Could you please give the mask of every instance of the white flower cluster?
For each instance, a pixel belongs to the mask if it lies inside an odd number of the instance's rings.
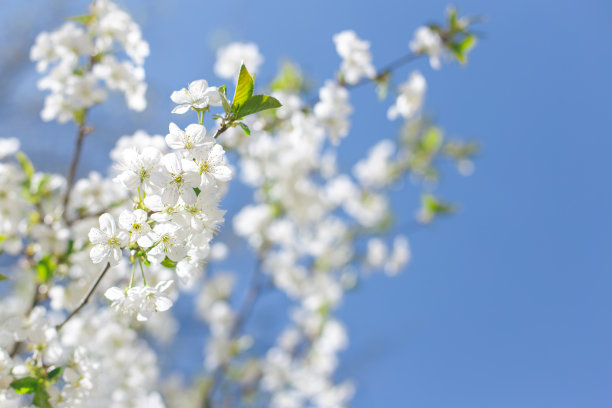
[[[145,94],[147,86],[144,80],[145,74],[142,66],[149,53],[149,46],[142,38],[139,26],[131,19],[130,15],[109,0],[96,0],[91,7],[90,14],[76,18],[52,32],[41,32],[30,52],[30,58],[37,63],[38,72],[45,72],[52,66],[49,72],[38,83],[39,89],[52,92],[46,97],[41,116],[44,121],[58,120],[61,124],[72,119],[78,112],[105,101],[107,94],[106,89],[118,90],[124,93],[128,107],[138,111],[144,110],[146,106]],[[129,59],[121,61],[113,54],[117,52],[117,46],[126,53]]]
[[[360,81],[363,78],[373,78],[377,72],[372,64],[372,58],[370,50],[370,43],[359,38],[353,30],[346,30],[334,35],[333,39],[335,43],[337,52],[343,59],[340,69],[340,73],[346,83],[353,85]]]
[[[422,105],[426,89],[426,80],[419,71],[412,72],[407,81],[399,86],[399,94],[394,105],[390,107],[387,113],[388,120],[394,120],[401,115],[404,119],[408,119],[416,114],[420,109]]]
[[[347,345],[347,338],[344,328],[333,316],[346,291],[355,284],[355,267],[382,269],[391,276],[399,273],[410,259],[408,241],[402,235],[395,238],[393,250],[389,251],[380,237],[370,243],[360,235],[386,224],[389,211],[388,187],[403,174],[399,165],[404,154],[389,140],[380,141],[353,169],[354,177],[337,171],[335,153],[328,144],[337,145],[340,138],[348,134],[350,127],[348,116],[352,112],[346,88],[328,80],[320,91],[320,100],[311,111],[299,109],[304,103],[298,94],[285,93],[277,95],[285,107],[279,114],[285,119],[271,132],[266,130],[265,118],[251,123],[252,135],[234,146],[240,158],[241,176],[245,183],[255,188],[255,204],[245,206],[233,219],[234,233],[245,238],[258,253],[264,274],[268,276],[275,288],[285,293],[295,304],[290,314],[292,322],[261,363],[261,386],[271,394],[271,407],[347,407],[354,388],[348,381],[336,385],[333,379],[338,353]],[[205,360],[210,362],[208,369],[239,360],[240,351],[209,345]],[[355,248],[365,243],[379,246],[362,258]],[[203,291],[208,293],[207,287],[219,285],[215,280],[208,280]],[[222,297],[226,298],[230,289],[226,287]],[[231,316],[226,308],[223,316]]]
[[[422,26],[417,29],[412,40],[409,45],[411,49],[414,53],[425,54],[429,55],[429,61],[432,68],[437,69],[441,68],[441,57],[444,55],[445,51],[444,45],[442,39],[438,33],[426,26]]]
[[[223,221],[225,211],[218,208],[219,200],[232,176],[232,172],[226,161],[224,150],[206,131],[202,124],[190,124],[184,129],[171,122],[165,141],[172,151],[165,154],[153,145],[126,146],[122,152],[116,152],[118,174],[114,179],[133,195],[133,210],[124,210],[119,216],[117,225],[113,216],[107,213],[100,216],[98,228],[92,228],[88,234],[92,246],[90,253],[93,264],[108,263],[116,266],[123,258],[123,250],[129,250],[141,269],[144,263],[158,265],[165,262],[176,267],[178,277],[184,282],[189,282],[194,274],[201,268],[209,253],[209,243]],[[173,281],[161,281],[155,286],[133,286],[133,274],[129,288],[124,290],[114,287],[106,291],[105,295],[112,303],[112,308],[128,315],[136,315],[138,320],[147,320],[154,311],[165,311],[171,307],[172,301],[164,294]],[[202,109],[218,101],[218,92],[216,98],[211,96],[217,88],[209,88],[204,80],[191,82],[189,89],[173,92],[172,98],[181,108],[172,112],[183,113],[190,109]]]
[[[214,71],[217,76],[224,79],[236,79],[240,70],[242,64],[248,67],[251,74],[256,75],[260,66],[264,60],[263,56],[259,53],[259,49],[257,45],[253,43],[246,43],[234,42],[218,49],[216,62],[214,66]]]

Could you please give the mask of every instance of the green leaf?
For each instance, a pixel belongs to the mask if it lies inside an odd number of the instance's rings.
[[[35,392],[40,381],[39,379],[32,377],[23,377],[25,378],[18,379],[10,383],[11,388],[12,388],[19,394],[23,394]]]
[[[5,275],[1,273],[0,274],[0,281],[8,280],[9,278]]]
[[[273,97],[265,95],[254,95],[247,100],[239,109],[237,112],[238,119],[264,110],[270,109],[277,108],[282,106],[278,100]]]
[[[79,22],[85,25],[87,25],[91,23],[96,17],[95,15],[91,14],[88,14],[84,15],[80,15],[72,16],[68,18],[70,20]]]
[[[272,82],[270,86],[272,90],[296,93],[304,92],[307,87],[301,71],[297,65],[289,61],[283,63],[279,72]]]
[[[54,379],[56,377],[62,373],[63,369],[62,367],[56,367],[56,368],[48,372],[47,377],[50,380]]]
[[[194,188],[193,189],[196,194],[196,196],[199,196],[200,192],[201,194],[201,189],[196,187]]]
[[[42,382],[38,384],[35,392],[34,397],[32,401],[35,406],[39,408],[53,408],[49,401],[50,397],[43,383]]]
[[[39,282],[43,283],[48,281],[53,275],[57,267],[56,262],[48,255],[44,257],[37,263],[35,268],[37,273]]]
[[[19,152],[16,156],[18,160],[28,179],[30,179],[33,175],[35,171],[34,167],[32,163],[29,159],[23,152]]]
[[[448,10],[449,26],[451,30],[454,30],[457,26],[457,10],[453,7],[449,7]]]
[[[231,108],[233,112],[237,112],[244,103],[252,97],[254,86],[254,80],[243,63],[241,66],[239,77],[234,96]]]
[[[231,105],[227,97],[227,89],[225,85],[222,85],[218,90],[218,91],[220,95],[223,107],[226,113],[231,113]]]
[[[428,128],[423,135],[421,143],[422,148],[428,153],[434,153],[441,147],[443,140],[443,135],[441,130],[434,126]]]
[[[440,201],[437,198],[430,194],[426,194],[422,196],[422,204],[425,209],[431,213],[435,215],[440,214],[449,214],[455,211],[455,207],[452,204]]]
[[[249,128],[246,124],[242,122],[238,122],[237,125],[239,125],[242,129],[246,135],[250,135],[251,133]]]
[[[74,121],[81,126],[84,125],[87,110],[84,108],[83,108],[75,111],[74,110],[73,117]]]
[[[169,268],[171,269],[176,267],[177,263],[167,257],[161,262],[161,265],[167,268]]]

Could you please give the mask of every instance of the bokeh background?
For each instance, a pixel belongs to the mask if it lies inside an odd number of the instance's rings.
[[[461,14],[484,14],[489,20],[478,29],[484,34],[466,69],[453,65],[434,72],[424,60],[398,71],[395,81],[403,81],[415,67],[428,79],[427,109],[451,135],[475,139],[483,146],[473,175],[465,179],[448,167],[437,191],[460,204],[460,213],[409,233],[414,257],[406,271],[395,279],[374,275],[347,296],[339,313],[350,333],[350,347],[343,354],[337,378],[353,378],[358,388],[353,407],[483,408],[606,407],[612,406],[612,215],[611,172],[612,44],[609,26],[612,4],[607,1],[462,0],[455,3]],[[128,111],[119,99],[93,111],[91,121],[97,131],[87,139],[80,174],[108,168],[108,152],[118,137],[140,128],[165,135],[171,117],[170,93],[201,77],[220,85],[212,70],[216,47],[232,40],[257,42],[266,59],[257,80],[261,85],[272,78],[281,60],[289,58],[300,64],[316,86],[333,74],[340,62],[330,37],[346,28],[371,41],[375,65],[380,67],[408,51],[409,38],[420,24],[443,19],[447,1],[349,1],[163,1],[119,0],[141,25],[152,52],[146,63],[149,106],[143,114]],[[82,14],[88,2],[3,0],[0,4],[0,137],[16,137],[41,170],[65,171],[72,153],[75,129],[42,122],[38,117],[43,95],[36,90],[34,66],[26,58],[36,32],[56,28],[67,15]],[[385,114],[391,100],[379,104],[370,85],[353,91],[353,133],[343,143],[339,166],[347,170],[376,140],[395,136],[398,124],[386,121]],[[190,299],[186,297],[177,307],[183,326],[163,365],[189,375],[200,370],[200,362],[184,350],[201,348],[203,327],[193,322]],[[271,341],[280,322],[276,320],[278,299],[265,298],[258,304],[250,330],[258,330],[262,342]],[[408,184],[394,193],[399,219],[412,219],[417,201],[416,190]],[[224,203],[231,217],[250,193],[236,182]],[[250,274],[250,254],[244,246],[236,247],[241,260],[225,266]]]

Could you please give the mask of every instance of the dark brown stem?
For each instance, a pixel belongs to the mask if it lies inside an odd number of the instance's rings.
[[[426,54],[420,53],[411,52],[398,58],[387,65],[378,71],[374,77],[370,78],[365,78],[354,84],[347,84],[342,81],[337,81],[338,85],[345,87],[347,89],[351,89],[360,87],[371,82],[376,82],[382,79],[398,68],[399,68],[417,59]],[[317,103],[319,99],[318,95],[309,101],[308,106],[311,106]]]
[[[90,298],[99,284],[102,279],[111,266],[109,262],[107,264],[94,283],[86,295],[82,300],[75,310],[69,314],[63,322],[56,326],[56,330],[60,331],[62,327],[75,315],[87,304]]]
[[[91,132],[91,128],[85,125],[85,122],[87,114],[87,110],[86,110],[80,123],[78,129],[76,147],[72,159],[70,167],[67,174],[67,182],[65,195],[63,201],[63,212],[62,216],[64,221],[68,221],[68,208],[70,201],[70,196],[74,183],[77,169],[82,149],[84,139],[87,134]]]
[[[215,139],[224,132],[228,129],[228,126],[224,121],[221,126],[217,131],[214,136]]]

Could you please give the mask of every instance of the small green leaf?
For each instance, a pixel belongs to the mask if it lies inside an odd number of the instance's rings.
[[[298,93],[306,91],[307,87],[300,68],[292,62],[287,61],[283,63],[279,72],[272,82],[270,86],[271,89],[277,91],[282,91],[294,93]]]
[[[47,377],[50,380],[54,379],[56,377],[62,373],[63,369],[62,367],[56,367],[56,368],[48,372]]]
[[[57,267],[56,262],[48,255],[44,257],[37,263],[35,268],[38,276],[38,281],[41,283],[47,282],[53,275]]]
[[[176,267],[177,263],[174,261],[173,261],[167,257],[161,262],[161,265],[167,268],[169,268],[171,269]]]
[[[251,97],[238,109],[237,113],[238,119],[264,110],[270,109],[277,108],[282,106],[278,100],[273,97],[265,95],[255,95]]]
[[[242,122],[238,122],[237,124],[241,127],[246,135],[250,135],[251,133],[249,128],[246,124]]]
[[[72,16],[68,18],[70,20],[79,22],[85,25],[87,25],[91,23],[96,17],[95,15],[91,14],[88,14],[84,15],[80,15]]]
[[[439,214],[449,214],[455,211],[455,207],[452,204],[440,201],[437,198],[430,194],[424,194],[422,197],[422,204],[425,209],[432,214],[436,215]]]
[[[218,89],[221,99],[223,107],[226,113],[231,113],[231,105],[227,97],[227,90],[225,84]]]
[[[427,128],[422,138],[421,144],[423,149],[428,153],[434,153],[441,147],[443,140],[443,135],[441,129],[434,126]]]
[[[37,387],[32,401],[34,405],[38,408],[53,408],[49,401],[50,397],[43,383],[41,381]]]
[[[194,188],[193,189],[196,194],[196,196],[200,196],[199,195],[201,191],[201,189],[196,187]]]
[[[19,394],[23,394],[35,392],[40,381],[39,379],[32,377],[23,377],[25,378],[18,379],[10,383],[11,388],[12,388]]]
[[[86,109],[84,108],[80,109],[79,109],[73,112],[73,118],[76,123],[82,126],[83,125],[84,125],[86,114]]]
[[[28,179],[30,179],[33,175],[35,171],[34,167],[32,163],[29,159],[23,152],[19,152],[16,156],[22,168]]]
[[[0,281],[8,280],[9,278],[5,275],[1,273],[0,274]]]
[[[254,80],[243,63],[241,66],[239,77],[231,107],[233,112],[237,112],[244,103],[252,96],[254,87]]]

